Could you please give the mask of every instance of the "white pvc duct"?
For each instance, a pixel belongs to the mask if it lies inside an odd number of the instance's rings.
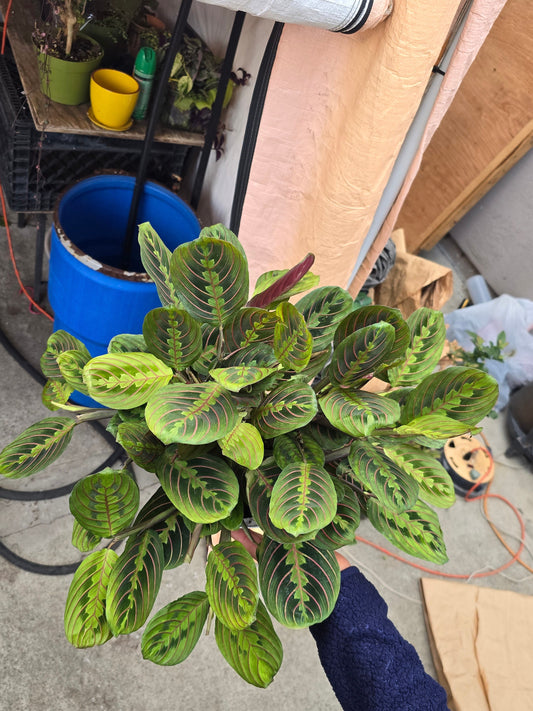
[[[203,0],[206,4],[224,7],[231,10],[243,11],[254,16],[261,17],[285,23],[292,23],[312,26],[337,32],[352,33],[362,28],[370,17],[375,0]]]

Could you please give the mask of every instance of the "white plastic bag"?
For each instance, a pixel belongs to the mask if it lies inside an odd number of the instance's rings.
[[[494,409],[499,410],[504,408],[509,399],[510,392],[519,386],[533,382],[533,301],[515,298],[508,295],[503,295],[495,299],[446,314],[445,319],[448,326],[447,335],[449,341],[456,340],[464,350],[473,351],[473,343],[467,331],[476,332],[486,343],[490,341],[496,343],[499,332],[504,331],[508,344],[503,352],[505,357],[503,362],[488,360],[484,363],[488,371],[497,381],[500,387],[499,397]]]

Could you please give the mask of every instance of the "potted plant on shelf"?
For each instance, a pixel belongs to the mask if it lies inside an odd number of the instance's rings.
[[[98,67],[103,56],[103,50],[97,41],[85,35],[79,31],[86,5],[85,0],[48,0],[44,14],[45,18],[44,22],[37,24],[33,32],[32,39],[37,52],[41,91],[52,100],[67,105],[76,105],[89,102],[89,85],[91,72]]]
[[[434,373],[446,337],[442,313],[423,308],[404,320],[398,310],[374,305],[357,307],[349,293],[338,287],[318,287],[310,254],[295,268],[261,275],[250,300],[247,258],[236,236],[220,225],[202,230],[199,237],[170,253],[147,222],[139,235],[144,266],[155,282],[162,305],[146,314],[142,333],[113,337],[106,354],[91,358],[83,344],[61,330],[52,335],[40,364],[48,380],[43,399],[52,410],[65,408],[71,416],[56,413],[27,429],[0,453],[0,473],[13,478],[28,476],[48,466],[65,450],[75,428],[85,421],[103,417],[132,462],[155,475],[161,486],[139,511],[139,489],[127,469],[107,469],[79,480],[70,496],[74,544],[87,555],[77,570],[66,600],[65,629],[69,642],[81,648],[102,644],[114,636],[132,633],[148,621],[142,637],[142,656],[160,665],[178,664],[192,652],[208,619],[214,618],[214,635],[222,655],[244,680],[261,688],[270,684],[282,661],[282,648],[270,617],[292,628],[307,627],[328,617],[339,594],[340,572],[334,550],[354,542],[362,513],[393,545],[415,556],[442,564],[448,559],[435,507],[449,507],[454,501],[453,484],[434,452],[451,436],[477,431],[477,424],[493,407],[498,389],[495,380],[477,368],[453,367]],[[164,571],[190,561],[202,537],[207,539],[210,551],[205,570],[205,589],[194,590],[156,611],[150,620]],[[264,533],[256,564],[241,542],[231,539],[230,530],[247,529],[250,515]],[[84,391],[108,410],[72,406],[66,400],[73,389]],[[123,553],[115,552],[113,544],[127,539]],[[211,536],[220,532],[220,542],[213,546]],[[307,291],[294,305],[289,299]]]

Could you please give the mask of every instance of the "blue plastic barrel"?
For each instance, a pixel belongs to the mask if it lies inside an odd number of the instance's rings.
[[[143,321],[147,312],[161,305],[155,285],[143,271],[138,243],[136,238],[128,272],[121,269],[123,246],[135,181],[134,177],[119,175],[101,175],[82,180],[66,191],[59,200],[54,215],[49,270],[48,297],[54,312],[54,330],[64,329],[85,343],[92,356],[104,353],[111,338],[120,333],[141,333]],[[190,208],[176,194],[154,183],[147,182],[140,201],[137,219],[138,224],[149,221],[171,252],[180,244],[196,238],[200,230],[199,222]]]

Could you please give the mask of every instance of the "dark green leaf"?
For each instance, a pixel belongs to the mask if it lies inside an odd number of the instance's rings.
[[[132,523],[139,505],[139,489],[132,477],[124,470],[116,470],[107,468],[97,473],[89,475],[77,482],[70,496],[69,503],[71,512],[78,522],[91,533],[104,537],[110,537],[127,527]]]
[[[223,325],[230,321],[245,304],[248,297],[248,269],[247,262],[240,249],[229,242],[214,238],[203,237],[179,246],[172,255],[171,264],[172,280],[183,306],[193,317],[202,322]]]
[[[170,265],[171,261],[171,253],[156,232],[147,221],[139,226],[139,233],[138,237],[140,248],[141,259],[145,270],[154,282],[156,286],[160,301],[165,306],[171,306],[176,308],[180,308],[180,302],[174,286],[172,282]]]
[[[333,341],[333,337],[337,327],[344,317],[353,310],[353,299],[349,293],[339,287],[321,287],[310,292],[297,302],[296,307],[303,315],[313,339],[313,351],[319,351],[325,349]]]
[[[76,423],[72,418],[56,416],[44,419],[32,425],[23,432],[0,452],[0,474],[10,478],[20,478],[28,476],[46,468],[61,455],[70,441]]]
[[[375,499],[368,500],[367,511],[368,517],[372,525],[388,539],[394,545],[409,554],[435,563],[442,564],[448,561],[442,533],[436,513],[421,501],[409,510],[399,513],[394,513],[385,507]]]
[[[281,665],[283,654],[282,645],[275,631],[265,606],[259,600],[256,620],[246,629],[235,631],[228,628],[217,619],[215,623],[215,638],[218,646],[223,656],[236,672],[247,682],[259,688],[265,688],[270,684]]]
[[[324,468],[308,463],[298,463],[288,465],[282,470],[273,487],[270,504],[270,517],[273,524],[295,536],[312,532],[324,527],[332,521],[335,515],[337,507],[337,498],[334,484],[329,474]]]
[[[73,388],[63,380],[59,379],[53,379],[47,381],[44,385],[41,398],[43,405],[52,411],[56,411],[60,409],[67,403],[69,398],[73,391]]]
[[[283,383],[267,395],[258,408],[254,411],[253,422],[265,438],[271,438],[300,428],[311,422],[317,411],[317,405],[315,393],[311,387],[304,383],[292,382]]]
[[[148,352],[148,348],[142,334],[119,334],[111,339],[108,345],[108,353],[117,353],[140,352]]]
[[[496,381],[490,376],[479,369],[459,367],[451,367],[428,376],[407,396],[402,412],[401,423],[410,425],[413,420],[430,415],[444,415],[471,426],[475,425],[492,410],[498,396],[498,386]]]
[[[427,308],[420,308],[408,317],[407,321],[410,331],[410,343],[406,351],[405,358],[401,364],[388,370],[387,377],[393,387],[416,385],[427,375],[433,371],[442,355],[446,332],[443,313]]]
[[[239,496],[239,484],[235,475],[225,461],[212,455],[199,456],[186,461],[179,459],[179,449],[168,446],[165,454],[161,459],[157,474],[162,486],[170,500],[183,515],[196,523],[209,523],[221,520],[230,514],[237,503]]]
[[[58,330],[51,334],[47,342],[47,347],[40,360],[41,370],[47,379],[61,379],[63,378],[57,362],[57,356],[64,351],[77,350],[86,354],[89,359],[90,355],[85,345],[80,341],[70,334],[63,330]]]
[[[335,517],[331,523],[319,531],[314,539],[314,543],[317,547],[330,550],[334,550],[347,545],[351,545],[355,543],[355,535],[360,522],[360,508],[358,500],[355,494],[350,487],[342,482],[338,482],[338,486],[341,487],[341,496],[338,496],[339,500]]]
[[[419,485],[419,497],[428,504],[444,508],[450,507],[455,502],[455,495],[454,486],[450,476],[436,457],[416,447],[405,444],[391,444],[384,447],[385,454],[403,470],[415,479]]]
[[[320,467],[324,466],[325,458],[324,451],[318,442],[317,442],[305,429],[279,436],[274,439],[273,448],[274,459],[281,470],[289,464],[304,462],[314,464]]]
[[[110,575],[106,601],[106,616],[113,635],[128,634],[140,628],[145,622],[153,606],[159,590],[164,564],[163,546],[156,532],[149,530],[128,541],[126,548],[117,561]]]
[[[130,458],[138,465],[147,471],[151,472],[155,472],[157,459],[164,452],[164,445],[148,428],[145,424],[139,423],[123,422],[118,427],[116,435],[117,442],[123,447]]]
[[[275,326],[273,343],[276,356],[281,364],[286,368],[299,372],[305,368],[309,362],[312,352],[313,344],[312,337],[306,325],[304,318],[296,308],[288,302],[283,302],[275,309],[278,320]]]
[[[74,518],[73,524],[73,528],[71,541],[73,546],[77,548],[81,552],[89,552],[95,548],[101,540],[101,536],[95,535],[86,529]]]
[[[272,342],[274,335],[274,329],[277,319],[275,314],[264,309],[252,308],[244,308],[240,310],[224,328],[224,340],[227,350],[231,352],[238,349],[244,348],[255,343],[264,342]]]
[[[351,441],[351,438],[346,434],[334,428],[328,426],[322,423],[312,422],[305,429],[321,447],[326,452],[335,450],[343,447]]]
[[[333,551],[321,550],[310,542],[283,544],[269,540],[265,536],[258,550],[259,570],[259,581],[264,601],[270,613],[285,626],[293,628],[303,628],[322,621],[330,615],[336,603],[340,587],[340,568]]]
[[[200,326],[186,311],[169,307],[162,307],[150,311],[145,317],[143,324],[143,335],[149,351],[153,354],[176,372],[181,370],[190,365],[198,358],[202,351],[202,334]]]
[[[67,597],[64,618],[64,626],[67,639],[71,644],[78,648],[85,648],[103,644],[111,638],[112,634],[105,613],[105,603],[110,574],[118,559],[118,555],[112,550],[105,549],[91,554],[81,562],[74,575]]]
[[[148,623],[142,637],[141,649],[143,657],[157,664],[167,666],[178,664],[186,659],[193,650],[199,639],[207,618],[209,608],[209,604],[206,593],[202,591],[193,591],[170,603],[157,612]]]
[[[359,440],[352,444],[349,456],[349,462],[356,480],[360,482],[374,494],[382,504],[390,510],[398,513],[409,509],[416,503],[418,495],[418,483],[408,475],[386,456],[378,451],[370,442]]]
[[[359,386],[371,377],[388,359],[394,345],[395,333],[394,329],[391,325],[384,322],[380,322],[360,329],[345,339],[335,348],[329,368],[329,375],[332,382],[346,388]]]
[[[209,554],[206,567],[206,591],[210,605],[218,619],[227,627],[233,630],[239,630],[249,626],[255,620],[258,601],[258,585],[255,561],[240,542],[236,541],[217,544]]]
[[[359,390],[351,392],[340,388],[332,388],[327,394],[319,399],[320,406],[330,423],[339,430],[355,437],[369,436],[377,428],[391,426],[400,418],[400,407],[396,402],[379,395]]]
[[[172,384],[161,389],[152,396],[147,404],[145,416],[147,424],[155,435],[166,444],[177,443],[200,445],[216,441],[228,435],[238,423],[239,415],[236,405],[230,394],[221,386],[214,382],[195,384]]]

